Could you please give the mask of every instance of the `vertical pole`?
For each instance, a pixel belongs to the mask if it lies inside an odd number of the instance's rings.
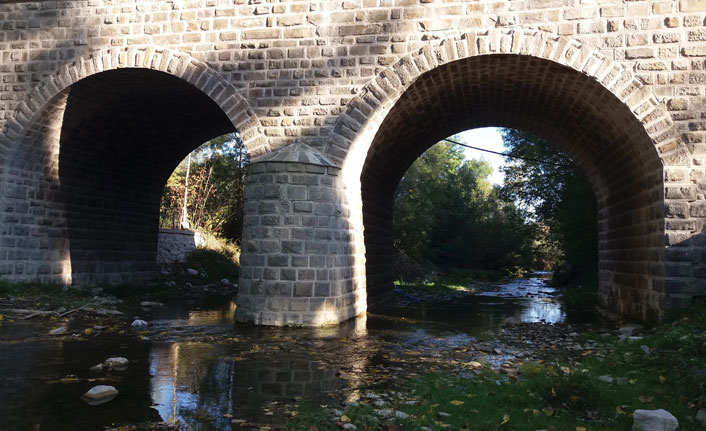
[[[183,207],[182,213],[181,228],[184,229],[189,229],[189,223],[187,217],[187,208],[188,186],[189,175],[191,159],[191,154],[189,154],[188,157],[186,174],[185,179],[185,189]]]

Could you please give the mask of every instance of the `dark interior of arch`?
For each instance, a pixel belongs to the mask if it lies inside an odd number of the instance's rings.
[[[151,274],[155,267],[160,199],[165,182],[178,163],[191,151],[208,140],[235,130],[233,125],[217,104],[189,83],[165,73],[143,69],[121,69],[97,74],[82,80],[70,87],[63,112],[59,141],[58,178],[65,211],[73,283],[85,285],[133,281]]]
[[[662,165],[651,140],[629,109],[594,79],[562,65],[534,57],[515,55],[487,55],[452,62],[421,75],[404,93],[387,115],[371,144],[361,176],[366,253],[366,268],[369,302],[372,307],[389,293],[392,285],[392,242],[393,196],[400,179],[417,157],[439,140],[467,129],[495,126],[521,129],[543,137],[569,155],[591,181],[598,201],[600,294],[604,305],[626,314],[641,315],[654,311],[643,305],[657,303],[663,290]]]

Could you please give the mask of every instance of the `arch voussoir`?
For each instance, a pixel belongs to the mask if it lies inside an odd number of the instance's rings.
[[[240,131],[243,125],[253,129],[246,135],[250,138],[245,142],[246,148],[250,149],[250,140],[258,139],[257,146],[261,152],[264,147],[266,153],[270,146],[261,142],[269,140],[263,135],[261,123],[247,101],[235,86],[219,75],[204,63],[183,52],[178,52],[168,48],[148,46],[133,46],[126,48],[110,48],[93,51],[85,56],[73,60],[63,65],[33,88],[24,100],[20,102],[11,118],[7,122],[5,126],[10,147],[18,145],[17,141],[33,120],[34,116],[51,100],[66,89],[83,79],[105,71],[127,68],[143,68],[163,72],[184,80],[203,92],[218,104],[229,117],[236,128]],[[233,111],[233,106],[238,106],[242,111]],[[241,119],[244,111],[248,120]],[[231,99],[237,102],[232,104]]]

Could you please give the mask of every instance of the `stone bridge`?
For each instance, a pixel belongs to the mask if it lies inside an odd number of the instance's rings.
[[[603,306],[632,317],[651,318],[671,309],[703,301],[706,293],[706,0],[343,0],[304,1],[244,0],[84,0],[78,1],[0,1],[0,275],[6,280],[54,282],[83,285],[138,282],[154,274],[160,194],[166,180],[179,161],[201,143],[228,132],[239,131],[254,162],[249,166],[238,319],[263,324],[313,325],[338,322],[364,311],[390,293],[392,194],[403,173],[420,154],[441,138],[470,128],[492,126],[519,128],[544,137],[571,156],[592,182],[599,204],[600,295]]]

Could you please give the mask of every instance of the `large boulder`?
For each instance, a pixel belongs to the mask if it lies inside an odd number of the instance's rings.
[[[635,410],[633,414],[633,419],[634,421],[632,431],[675,431],[679,429],[678,421],[672,414],[662,409],[656,410]]]

